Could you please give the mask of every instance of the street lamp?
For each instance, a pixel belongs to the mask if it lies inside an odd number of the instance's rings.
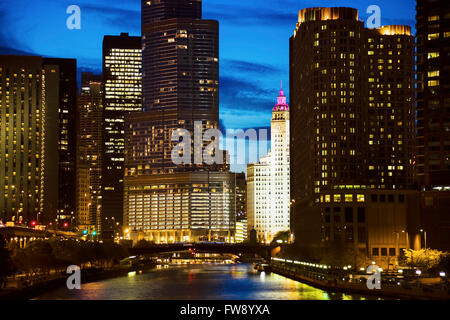
[[[409,237],[409,233],[407,231],[403,230],[402,229],[402,233],[405,233],[406,237],[407,250],[408,249],[410,249]]]
[[[422,229],[419,230],[421,231],[419,232],[424,233],[424,241],[425,249],[427,249],[427,232]]]
[[[397,255],[396,263],[398,267],[399,264],[399,259],[398,257],[400,256],[399,249],[399,237],[400,233],[395,231],[394,230],[393,234],[396,234],[396,246],[395,251],[396,249],[396,257]],[[389,264],[388,267],[389,269]]]

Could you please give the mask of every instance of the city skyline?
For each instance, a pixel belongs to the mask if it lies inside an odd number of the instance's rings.
[[[203,2],[203,19],[219,20],[220,56],[220,115],[221,127],[233,129],[255,127],[270,128],[270,111],[281,80],[285,83],[286,96],[290,98],[288,70],[289,44],[287,40],[295,27],[299,9],[317,6],[315,1],[277,1],[275,7],[271,1],[259,1],[257,9],[250,0],[242,1],[224,1],[208,0]],[[0,12],[5,18],[0,38],[0,42],[11,44],[11,48],[6,47],[0,48],[0,53],[13,53],[17,51],[30,54],[68,58],[76,58],[79,68],[79,80],[81,71],[93,71],[101,74],[101,41],[104,35],[119,35],[123,32],[129,32],[130,36],[136,36],[141,34],[140,13],[140,1],[97,1],[95,5],[87,1],[78,1],[81,11],[81,30],[67,30],[65,23],[67,18],[66,9],[70,3],[63,1],[52,2],[51,6],[42,1],[38,4],[7,0],[0,4]],[[381,9],[381,24],[405,24],[411,26],[415,35],[414,1],[385,1],[377,1]],[[369,15],[365,10],[373,3],[369,1],[328,1],[320,1],[320,6],[343,6],[354,7],[359,10],[360,19],[366,20]],[[40,39],[40,41],[26,41],[9,30],[22,30],[30,35],[29,39]],[[245,171],[245,166],[232,166],[232,171]],[[20,18],[13,19],[20,12]]]
[[[141,0],[137,9],[137,0],[71,4],[59,1],[47,11],[19,0],[9,7],[0,4],[0,21],[16,17],[11,8],[23,11],[22,21],[0,28],[0,262],[0,299],[14,297],[78,299],[251,299],[327,300],[340,293],[336,300],[376,298],[450,299],[450,0],[416,0],[413,14],[400,1],[376,3],[337,0],[318,3],[308,0],[261,1],[258,6],[245,0]],[[33,8],[42,23],[24,26]],[[270,288],[276,278],[282,282],[291,279],[291,285]],[[81,276],[88,276],[95,285],[81,284]],[[318,289],[319,297],[299,287]],[[56,12],[60,27],[48,16]],[[118,277],[118,282],[98,280]],[[95,66],[101,57],[101,71]]]

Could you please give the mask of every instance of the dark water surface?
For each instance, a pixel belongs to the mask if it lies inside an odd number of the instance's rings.
[[[146,300],[150,299],[163,300],[359,300],[364,298],[360,296],[335,293],[330,293],[275,274],[257,273],[253,271],[253,266],[248,264],[199,264],[195,265],[178,265],[162,267],[142,273],[131,273],[126,276],[101,281],[82,284],[81,290],[70,290],[64,287],[35,298],[55,300],[62,299],[71,300],[75,299],[82,300],[96,299],[107,300]]]

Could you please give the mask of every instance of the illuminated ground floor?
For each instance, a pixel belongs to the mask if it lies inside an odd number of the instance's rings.
[[[236,227],[236,197],[235,192],[236,174],[228,172],[209,172],[204,171],[157,175],[151,175],[134,177],[130,176],[125,177],[124,188],[124,237],[136,240],[143,239],[157,243],[166,243],[194,241],[205,241],[234,242],[234,235]]]
[[[130,231],[126,234],[128,239],[133,240],[133,244],[140,240],[144,240],[158,244],[174,243],[181,242],[214,242],[235,243],[235,234],[233,230],[226,230],[218,231],[212,230],[199,229],[195,230],[157,230],[135,231]]]

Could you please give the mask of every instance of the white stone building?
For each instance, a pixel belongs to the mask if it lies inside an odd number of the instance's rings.
[[[247,206],[248,232],[254,229],[257,233],[258,242],[271,242],[273,238],[279,231],[290,231],[290,172],[289,135],[289,109],[283,89],[281,89],[275,106],[272,111],[271,130],[271,150],[267,156],[261,158],[259,163],[247,165]]]

